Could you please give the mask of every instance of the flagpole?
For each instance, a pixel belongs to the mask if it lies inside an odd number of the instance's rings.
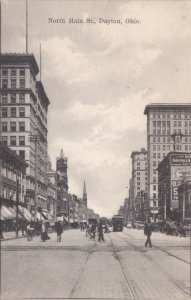
[[[28,0],[26,0],[26,53],[28,53]]]

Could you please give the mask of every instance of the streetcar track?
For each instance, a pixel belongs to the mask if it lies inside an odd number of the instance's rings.
[[[184,262],[185,263],[190,265],[190,262],[187,261],[179,257],[174,254],[171,253],[166,250],[163,249],[159,246],[154,245],[153,247],[152,245],[152,248],[156,249],[154,248],[158,249],[163,252],[168,254],[170,256],[174,257],[179,260]],[[130,235],[128,234],[123,232],[123,234],[127,235],[128,236]],[[121,238],[125,240],[125,238],[122,238],[121,236]]]
[[[84,273],[86,265],[87,265],[88,260],[93,248],[95,247],[96,243],[95,241],[94,243],[88,250],[88,252],[84,262],[79,272],[79,275],[75,283],[74,283],[73,287],[70,292],[68,298],[73,298],[74,293],[76,292],[76,288],[78,285],[81,279],[83,273]]]
[[[122,264],[119,256],[112,240],[109,234],[107,234],[110,240],[114,250],[115,256],[115,258],[117,258],[119,262],[123,275],[125,279],[125,281],[127,285],[127,286],[129,289],[132,299],[137,299],[137,295],[135,295],[135,293],[126,275]]]
[[[138,247],[133,244],[128,240],[124,238],[119,235],[118,236],[122,239],[127,243],[128,243],[133,247],[135,251],[139,252],[140,254],[141,255],[151,262],[159,268],[169,279],[174,284],[180,289],[187,295],[190,297],[191,296],[190,292],[187,291],[183,286],[178,283],[163,269],[162,268],[161,266],[154,261],[153,260],[153,259],[140,250]]]

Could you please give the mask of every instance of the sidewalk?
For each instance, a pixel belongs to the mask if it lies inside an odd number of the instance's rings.
[[[15,231],[10,231],[12,232],[3,232],[3,237],[5,238],[0,240],[2,243],[4,241],[16,239],[16,235]],[[18,236],[18,238],[23,238],[22,233],[23,232],[19,231]],[[24,237],[26,237],[25,235]]]

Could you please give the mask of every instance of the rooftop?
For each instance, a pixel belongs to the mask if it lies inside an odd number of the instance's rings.
[[[148,114],[149,111],[153,109],[157,109],[156,108],[160,110],[172,110],[177,108],[180,109],[190,109],[191,111],[191,104],[189,103],[152,103],[148,105],[146,105],[144,112],[145,115]]]
[[[11,65],[18,64],[22,66],[23,65],[28,65],[28,64],[32,67],[35,74],[36,76],[39,72],[39,68],[35,58],[34,54],[30,53],[2,53],[1,56],[1,64],[4,65]]]

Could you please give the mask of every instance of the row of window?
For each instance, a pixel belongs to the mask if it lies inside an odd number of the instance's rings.
[[[20,78],[17,82],[16,78],[12,78],[10,79],[10,83],[9,83],[7,78],[2,78],[1,83],[1,85],[2,89],[6,89],[10,88],[12,89],[21,88],[21,89],[25,88],[25,80],[24,78]]]
[[[12,132],[16,132],[18,128],[18,131],[23,131],[21,132],[25,131],[25,122],[9,122],[11,123],[7,122],[2,122],[1,125],[1,131],[4,132],[8,132],[8,131]]]
[[[170,128],[170,121],[153,121],[153,127],[156,128],[156,127],[160,128],[162,126],[164,128]],[[191,121],[174,121],[173,125],[175,126],[173,127],[180,127],[184,126],[186,127],[191,126]]]
[[[170,151],[170,145],[153,145],[153,151],[162,151],[160,150],[167,151],[165,150]]]
[[[10,77],[14,77],[18,74],[19,76],[25,76],[25,69],[22,68],[22,69],[11,68],[9,74],[12,76]],[[2,77],[7,77],[8,75],[8,69],[2,69]],[[18,69],[18,73],[17,72]]]
[[[191,114],[189,113],[181,113],[183,114],[179,113],[178,114],[174,113],[176,114],[164,113],[154,113],[149,116],[153,117],[155,120],[155,118],[160,119],[166,119],[166,118],[168,119],[172,117],[172,118],[177,119],[191,119]]]
[[[9,145],[12,146],[17,146],[17,145],[21,146],[25,146],[25,136],[17,136],[19,137],[14,136],[10,136],[10,143]],[[6,136],[2,136],[1,138],[3,143],[7,145],[8,145],[8,141],[8,137]]]
[[[154,143],[158,142],[159,143],[169,143],[171,142],[171,138],[170,136],[166,137],[165,136],[161,137],[160,136],[156,137],[152,137],[154,138],[152,139]],[[190,137],[186,136],[185,137],[181,137],[181,141],[184,142],[191,142],[191,135]],[[176,136],[175,139],[176,142],[180,141],[180,137],[178,136]]]
[[[25,107],[9,107],[11,108],[6,107],[2,107],[1,110],[1,114],[2,118],[11,117],[25,117]]]
[[[171,132],[169,129],[165,130],[167,129],[160,130],[162,129],[153,129],[153,135],[170,135],[171,133]],[[174,129],[172,132],[172,134],[183,134],[187,135],[190,134],[191,136],[191,127],[190,129],[186,128],[184,130],[178,129]]]
[[[17,98],[17,94],[15,93],[11,93],[9,98],[7,93],[6,95],[5,93],[1,95],[1,103],[4,104],[17,104],[15,103],[24,104],[25,102],[25,94],[23,93],[19,93],[18,96],[18,101]]]

